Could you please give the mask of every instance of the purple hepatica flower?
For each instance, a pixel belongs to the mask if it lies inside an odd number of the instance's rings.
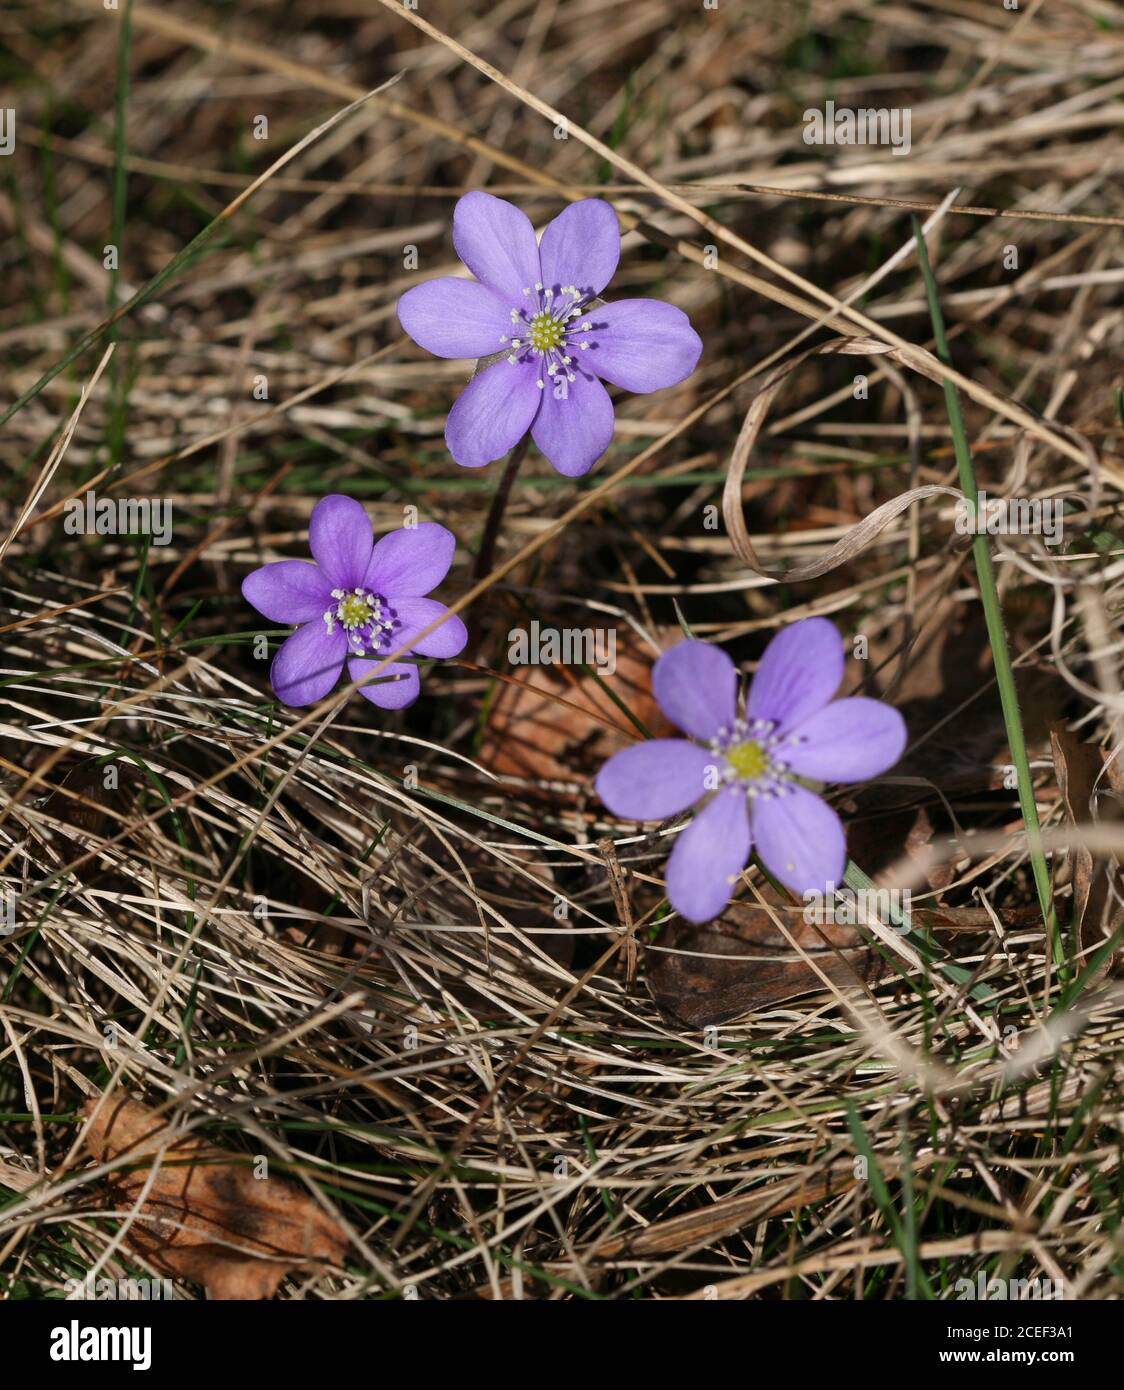
[[[313,510],[308,534],[315,563],[290,559],[263,566],[247,576],[242,585],[243,597],[270,621],[299,625],[277,652],[269,674],[277,697],[288,706],[312,705],[329,693],[339,677],[346,659],[352,681],[371,673],[383,658],[402,648],[422,656],[446,658],[459,654],[468,640],[462,619],[454,615],[419,641],[412,638],[447,611],[444,605],[424,596],[445,578],[455,552],[455,537],[443,526],[430,522],[388,533],[375,544],[371,522],[361,503],[344,495],[324,497]],[[398,709],[411,705],[421,691],[417,666],[398,659],[378,674],[377,683],[361,687],[361,694],[381,708]]]
[[[846,862],[845,830],[835,812],[796,779],[849,783],[880,775],[898,760],[907,742],[905,724],[897,710],[867,697],[831,701],[844,675],[843,642],[833,623],[813,617],[778,632],[763,655],[743,713],[738,712],[736,666],[720,648],[686,639],[667,651],[653,667],[653,691],[666,716],[693,739],[658,739],[635,745],[613,756],[600,771],[595,785],[602,801],[616,816],[634,820],[659,820],[674,816],[714,792],[676,841],[666,869],[667,893],[673,908],[693,922],[704,922],[721,913],[754,845],[764,867],[795,894],[822,893],[842,880]]]
[[[611,205],[596,198],[573,203],[547,225],[537,246],[533,226],[521,209],[487,193],[474,190],[457,201],[453,222],[454,245],[477,281],[446,276],[407,290],[398,303],[398,315],[406,334],[438,357],[487,359],[449,412],[445,439],[458,465],[478,468],[504,455],[530,430],[536,444],[560,474],[582,476],[610,446],[615,412],[602,380],[635,393],[648,393],[676,384],[693,373],[703,345],[682,310],[657,300],[628,299],[606,304],[597,298],[614,274],[619,259],[621,231]]]

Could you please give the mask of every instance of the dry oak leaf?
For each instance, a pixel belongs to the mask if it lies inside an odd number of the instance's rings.
[[[752,904],[732,901],[720,918],[700,928],[685,922],[672,923],[648,953],[647,985],[657,1007],[668,1022],[689,1028],[700,1028],[725,1022],[828,987],[824,978],[843,990],[876,982],[882,974],[882,962],[875,951],[862,945],[860,933],[852,926],[826,925],[816,929],[803,922],[804,907],[771,906],[815,966],[791,949],[786,937],[776,929],[768,909]]]
[[[127,1243],[156,1269],[168,1276],[201,1283],[214,1300],[249,1300],[270,1298],[291,1269],[323,1263],[341,1265],[348,1241],[343,1229],[304,1191],[275,1177],[257,1178],[249,1161],[198,1138],[185,1136],[141,1103],[126,1098],[110,1100],[94,1115],[100,1100],[90,1100],[83,1108],[88,1121],[83,1142],[97,1162],[124,1162],[108,1179],[125,1205],[133,1205],[148,1188],[126,1236]]]
[[[654,736],[673,732],[651,694],[650,678],[652,659],[623,646],[617,655],[615,673],[597,678],[566,667],[546,666],[518,669],[519,683],[503,685],[491,709],[478,759],[495,774],[555,784],[577,783],[615,752],[635,742],[639,734],[606,691],[610,690]]]

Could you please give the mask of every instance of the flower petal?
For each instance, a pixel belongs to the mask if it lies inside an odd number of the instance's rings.
[[[801,721],[790,730],[788,740],[778,751],[781,758],[797,775],[825,782],[855,782],[878,776],[896,763],[904,750],[907,739],[906,723],[897,709],[873,699],[854,697],[833,702]]]
[[[259,567],[244,578],[241,588],[244,598],[267,619],[289,625],[301,624],[321,617],[332,604],[329,581],[317,565],[303,560],[286,560]]]
[[[823,618],[810,618],[795,623],[779,631],[770,642],[763,654],[749,692],[747,712],[749,718],[776,721],[781,731],[787,731],[800,721],[827,704],[838,688],[843,677],[844,657],[842,638],[833,623]]]
[[[419,641],[414,641],[414,634],[419,633],[447,612],[447,606],[435,600],[421,597],[402,597],[391,594],[389,598],[391,608],[402,626],[393,633],[389,650],[397,650],[408,642],[408,650],[427,657],[446,658],[455,656],[463,650],[468,641],[468,633],[460,617],[456,615],[447,618],[440,626]]]
[[[480,357],[502,350],[501,337],[513,333],[509,310],[515,306],[507,303],[484,285],[462,278],[442,277],[418,285],[407,291],[399,300],[397,310],[400,323],[410,338],[431,353],[444,358]]]
[[[722,649],[709,643],[684,639],[664,653],[655,664],[652,676],[653,692],[662,710],[676,726],[697,739],[709,741],[722,729],[732,724],[736,714],[737,672],[733,662]]]
[[[542,282],[546,288],[557,290],[572,285],[587,294],[599,294],[613,277],[619,260],[621,236],[616,213],[608,202],[597,199],[586,199],[571,204],[549,223],[543,232],[539,247]]]
[[[445,439],[456,462],[464,467],[480,467],[504,455],[520,440],[533,423],[542,395],[535,383],[539,374],[537,363],[510,362],[505,358],[481,372],[472,379],[453,406],[447,419]]]
[[[603,765],[594,784],[601,801],[617,817],[632,820],[659,820],[677,814],[701,799],[706,791],[706,770],[714,761],[713,754],[684,739],[655,739],[636,744],[614,755]]]
[[[614,410],[607,391],[595,377],[575,371],[575,381],[544,376],[545,387],[540,393],[541,407],[533,423],[532,436],[536,444],[558,472],[570,478],[585,475],[611,444],[614,426]],[[560,397],[556,393],[564,390],[566,394]]]
[[[422,596],[444,581],[452,562],[456,545],[454,534],[439,523],[424,522],[412,527],[404,527],[384,535],[376,542],[363,581],[363,587],[387,597]]]
[[[400,662],[393,662],[386,666],[375,679],[377,683],[361,687],[358,692],[375,705],[385,709],[399,709],[409,706],[417,699],[420,692],[420,677],[416,665]],[[380,663],[376,660],[353,658],[348,661],[349,677],[354,681],[374,672]]]
[[[501,295],[508,309],[522,305],[524,289],[532,289],[541,279],[539,254],[533,226],[525,213],[506,201],[481,191],[472,191],[459,199],[454,210],[453,237],[455,248],[462,261],[485,286]]]
[[[846,841],[843,826],[833,809],[819,797],[790,782],[779,795],[758,795],[752,802],[752,832],[760,860],[773,876],[797,895],[812,891],[823,893],[829,883],[841,884],[846,862]]]
[[[578,322],[592,324],[591,331],[577,334],[578,341],[589,343],[589,349],[582,354],[582,365],[611,383],[637,393],[649,393],[681,382],[695,370],[703,345],[685,313],[673,305],[650,299],[630,299],[617,301],[590,310],[587,316]]]
[[[318,619],[299,628],[282,644],[273,661],[270,673],[271,684],[279,699],[288,706],[302,706],[314,704],[330,692],[340,675],[346,651],[346,640],[343,630],[338,626],[330,634],[324,622]]]
[[[668,897],[673,907],[685,918],[696,923],[708,921],[722,912],[733,892],[734,882],[748,861],[752,843],[744,789],[732,787],[717,794],[678,837],[667,865],[666,882]]]
[[[314,508],[310,521],[309,538],[311,552],[333,588],[351,589],[361,585],[370,560],[373,542],[373,529],[365,508],[356,500],[343,495],[334,494],[324,497]]]

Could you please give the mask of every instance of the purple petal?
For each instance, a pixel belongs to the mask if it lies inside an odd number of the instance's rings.
[[[329,581],[316,564],[300,560],[285,560],[266,565],[247,575],[241,586],[243,596],[257,611],[270,620],[289,625],[301,624],[321,617],[332,605]]]
[[[582,365],[611,383],[636,393],[652,392],[681,382],[694,371],[702,350],[702,342],[683,311],[662,301],[630,298],[591,309],[586,317],[576,322],[592,324],[591,332],[578,333],[578,341],[589,343],[588,351],[582,353]]]
[[[834,702],[797,723],[777,753],[797,775],[825,782],[855,782],[878,776],[896,763],[904,750],[907,739],[906,724],[897,709],[873,699],[857,697]]]
[[[398,598],[424,595],[443,581],[452,563],[457,541],[451,532],[439,523],[425,522],[413,527],[400,528],[380,538],[375,545],[362,583],[362,587],[387,597],[393,595]]]
[[[392,662],[380,671],[375,679],[377,683],[361,687],[359,693],[374,704],[385,709],[400,709],[408,706],[416,700],[420,692],[420,677],[416,666],[400,662]],[[353,681],[373,674],[380,664],[377,660],[353,658],[348,661],[349,675]]]
[[[419,641],[413,637],[448,612],[446,605],[431,599],[419,597],[402,597],[391,594],[389,603],[402,626],[394,631],[390,639],[392,645],[388,650],[397,651],[408,642],[408,651],[415,651],[422,656],[445,658],[456,656],[464,649],[468,639],[467,629],[458,615],[449,616],[440,626]]]
[[[473,191],[460,198],[454,210],[453,239],[458,255],[479,281],[502,297],[508,309],[522,305],[524,288],[532,290],[541,277],[539,256],[533,227],[525,213],[506,201],[481,191]]]
[[[531,426],[539,408],[541,393],[535,385],[540,370],[535,362],[510,362],[504,359],[476,375],[458,398],[448,416],[445,435],[448,446],[456,462],[464,467],[480,467],[504,455],[519,441]]]
[[[399,300],[397,310],[401,326],[413,340],[431,353],[444,358],[480,357],[502,350],[501,337],[511,334],[510,308],[515,306],[506,303],[486,286],[464,279],[444,276],[411,288]]]
[[[679,729],[702,741],[708,741],[734,722],[736,710],[737,673],[731,658],[720,648],[697,640],[683,640],[663,654],[655,664],[652,677],[653,692],[664,713]]]
[[[838,816],[823,800],[801,787],[789,783],[779,795],[758,795],[752,802],[752,831],[760,860],[773,876],[798,896],[808,892],[824,892],[828,884],[841,884],[846,862],[845,832]]]
[[[542,281],[545,287],[556,290],[571,285],[588,294],[599,294],[613,277],[619,260],[621,238],[617,216],[609,203],[596,199],[587,199],[569,205],[545,227],[539,247]]]
[[[823,618],[809,618],[784,628],[771,640],[762,657],[750,688],[747,712],[749,718],[775,721],[783,732],[827,704],[838,688],[843,677],[844,657],[842,638],[833,623]]]
[[[361,585],[371,557],[373,538],[372,526],[366,511],[358,501],[346,496],[335,494],[324,497],[314,508],[310,521],[309,538],[311,552],[333,588],[351,589]]]
[[[707,768],[714,764],[714,756],[705,749],[682,739],[656,739],[637,744],[613,755],[600,770],[595,783],[597,793],[603,803],[617,817],[632,820],[660,820],[679,813],[702,798],[708,789],[706,783]]]
[[[330,692],[340,675],[346,651],[346,641],[343,630],[338,626],[330,634],[321,618],[299,628],[283,644],[274,658],[270,673],[271,684],[279,699],[288,706],[302,706],[314,704]]]
[[[668,897],[673,907],[685,918],[696,923],[708,921],[722,912],[732,894],[736,879],[748,861],[751,844],[749,821],[744,790],[738,786],[719,792],[678,837],[667,865],[666,882]]]
[[[614,413],[612,403],[605,389],[596,378],[577,372],[574,381],[543,376],[544,388],[540,393],[541,407],[532,427],[532,436],[536,444],[558,472],[569,477],[583,476],[610,446],[614,427]],[[564,390],[566,394],[561,398],[556,394]]]

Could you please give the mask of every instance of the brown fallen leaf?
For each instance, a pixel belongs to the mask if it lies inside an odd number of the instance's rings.
[[[1118,762],[1095,744],[1082,742],[1060,722],[1050,725],[1051,749],[1058,783],[1069,825],[1088,824],[1093,820],[1119,823],[1124,820],[1124,776]],[[1073,844],[1068,855],[1073,894],[1073,917],[1082,950],[1088,957],[1124,924],[1124,877],[1116,858],[1096,858],[1083,844]],[[1105,975],[1119,963],[1122,954],[1119,948],[1095,970],[1095,979]]]
[[[918,583],[917,604],[922,617],[919,629],[906,631],[901,622],[894,623],[870,643],[867,663],[850,663],[848,669],[865,667],[877,679],[861,693],[884,698],[897,707],[911,731],[910,746],[891,774],[896,779],[918,778],[951,794],[976,790],[1005,790],[1011,761],[984,617],[980,605],[961,602],[952,571],[943,569]],[[1027,745],[1034,750],[1045,747],[1049,721],[1063,713],[1070,695],[1065,682],[1036,651],[1050,623],[1049,596],[1044,605],[1032,596],[1018,603],[1013,596],[1005,608],[1013,654],[1016,658],[1016,677]],[[885,783],[865,789],[855,798],[861,804],[888,808],[895,796],[905,801],[917,798],[919,788]],[[911,642],[903,659],[900,645],[905,638]],[[854,855],[872,877],[874,870]],[[1020,601],[1031,586],[1019,591]]]
[[[564,667],[517,668],[514,673],[523,684],[504,684],[491,709],[478,759],[494,773],[555,783],[584,781],[590,768],[595,768],[614,753],[636,741],[640,734],[605,689],[610,690],[655,737],[672,732],[651,693],[650,678],[652,659],[649,653],[640,656],[622,646],[618,648],[615,674],[598,679]]]
[[[83,1108],[88,1120],[83,1142],[97,1162],[126,1161],[108,1180],[125,1206],[134,1204],[150,1183],[126,1236],[126,1242],[162,1274],[201,1283],[214,1300],[246,1300],[270,1298],[291,1269],[322,1263],[340,1265],[347,1247],[347,1235],[305,1191],[275,1177],[257,1178],[249,1162],[200,1138],[185,1137],[140,1102],[124,1098],[110,1101],[94,1116],[99,1100],[90,1100]]]
[[[669,1021],[696,1029],[721,1023],[760,1008],[826,988],[824,977],[843,989],[878,980],[884,968],[878,953],[860,944],[860,934],[851,926],[827,925],[820,928],[835,949],[828,947],[816,929],[803,920],[803,909],[777,905],[773,909],[815,965],[816,969],[793,951],[764,908],[735,901],[718,920],[701,927],[674,922],[661,937],[658,948],[650,949],[647,982],[655,1004]]]
[[[891,888],[895,887],[894,873],[900,874],[899,862],[904,859],[921,862],[921,873],[930,888],[939,891],[948,888],[955,879],[955,868],[947,862],[928,863],[924,852],[938,832],[927,805],[904,800],[901,787],[876,781],[852,792],[840,809],[846,812],[854,811],[847,823],[849,856],[864,869],[876,887]],[[896,767],[892,776],[899,775]]]
[[[1023,928],[1042,924],[1042,910],[1037,905],[1020,907],[986,908],[967,906],[954,906],[931,908],[912,908],[911,919],[918,929],[931,932],[970,933],[993,934],[996,920],[1003,929]]]

